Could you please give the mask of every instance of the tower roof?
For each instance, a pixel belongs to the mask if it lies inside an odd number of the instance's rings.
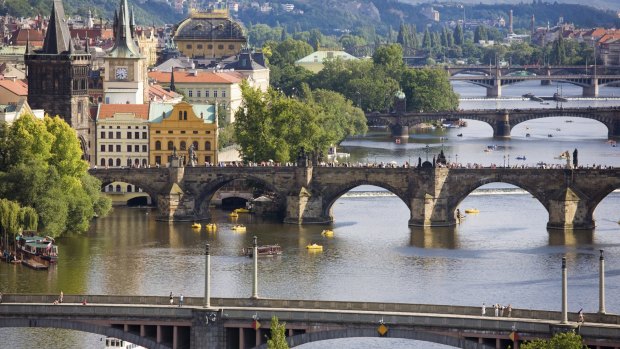
[[[50,21],[48,27],[44,41],[43,48],[38,53],[51,54],[60,54],[69,51],[72,44],[69,30],[65,17],[64,8],[61,0],[54,0],[50,17]]]
[[[120,0],[120,4],[118,12],[115,11],[114,31],[115,39],[114,47],[107,53],[108,57],[127,58],[141,58],[141,55],[138,48],[133,39],[133,29],[131,23],[130,12],[127,4],[127,0]]]

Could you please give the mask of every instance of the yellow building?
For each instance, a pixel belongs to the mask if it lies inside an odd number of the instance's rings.
[[[154,66],[157,60],[157,56],[156,54],[158,41],[155,32],[154,28],[143,28],[140,32],[136,34],[137,43],[141,53],[147,58],[145,63],[147,67]]]
[[[91,148],[95,153],[93,157],[95,165],[112,168],[117,167],[147,167],[149,156],[148,144],[149,146],[148,118],[149,106],[145,104],[99,104],[96,119],[96,146]]]
[[[149,111],[150,133],[150,165],[168,166],[172,155],[176,152],[176,154],[186,166],[191,166],[190,149],[193,145],[194,165],[199,166],[205,166],[205,163],[212,164],[217,163],[217,120],[215,114],[215,106],[206,104],[190,104],[185,101],[174,105],[161,103],[151,103]]]
[[[185,19],[176,26],[174,37],[178,49],[182,56],[193,58],[221,58],[238,54],[247,41],[240,24],[231,19],[227,9],[212,9],[205,12],[192,11],[189,18]]]

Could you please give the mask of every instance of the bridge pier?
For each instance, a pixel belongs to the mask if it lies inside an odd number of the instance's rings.
[[[494,133],[494,138],[510,138],[511,134],[510,115],[507,111],[502,115],[498,116],[496,121],[494,129],[493,127]]]
[[[298,167],[295,172],[296,182],[297,188],[290,192],[286,197],[286,209],[284,223],[301,225],[306,224],[324,224],[333,222],[332,215],[324,216],[323,197],[312,192],[310,188],[312,181],[313,167]]]
[[[409,129],[407,125],[396,124],[391,127],[391,132],[393,137],[397,137],[408,138],[409,136]]]
[[[411,200],[409,205],[410,209],[410,219],[408,224],[411,226],[428,226],[432,227],[451,226],[456,224],[456,220],[454,216],[454,210],[450,210],[447,197],[445,195],[445,183],[450,169],[444,168],[435,168],[421,171],[420,170],[421,177],[425,178],[419,182],[422,186]]]
[[[595,77],[593,85],[587,86],[585,86],[581,89],[583,89],[582,96],[585,97],[597,97],[599,93],[599,87],[598,85],[597,80]]]
[[[589,230],[594,228],[595,226],[591,211],[588,204],[582,199],[571,189],[567,188],[565,191],[564,195],[556,200],[550,200],[548,209],[549,213],[549,221],[547,225],[547,229],[561,229],[566,230],[570,229],[581,230]]]
[[[608,127],[608,137],[611,138],[620,138],[620,120],[614,120],[612,126],[613,127]]]
[[[195,203],[195,197],[191,192],[182,190],[181,184],[183,180],[185,169],[184,167],[171,166],[168,170],[170,175],[170,181],[162,193],[158,195],[158,208],[159,212],[157,220],[164,221],[194,221],[198,218],[196,214]]]
[[[487,93],[486,96],[488,98],[494,98],[501,97],[502,90],[501,81],[502,80],[497,79],[493,81],[495,81],[495,85],[486,88]]]

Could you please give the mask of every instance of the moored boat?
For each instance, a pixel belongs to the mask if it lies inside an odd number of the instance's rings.
[[[465,210],[465,213],[474,214],[481,212],[477,209],[473,208],[469,208]]]
[[[202,227],[200,223],[193,223],[192,226],[193,229],[201,229],[201,227]]]
[[[257,246],[257,254],[259,257],[264,256],[272,256],[281,255],[282,253],[282,247],[276,244],[274,245],[265,245]],[[248,257],[253,257],[253,247],[247,247],[242,250],[243,254]]]
[[[145,349],[144,347],[113,337],[107,337],[105,341],[105,349]]]
[[[17,249],[21,254],[24,260],[27,259],[34,259],[43,265],[45,262],[52,263],[56,263],[58,258],[58,247],[53,243],[55,242],[53,238],[49,236],[45,236],[45,237],[34,235],[34,232],[27,232],[18,235],[16,238]]]
[[[323,250],[323,246],[315,243],[305,246],[307,247],[305,248],[311,251],[321,251]]]
[[[246,232],[246,227],[244,225],[238,224],[239,225],[235,225],[232,227],[232,231],[233,230],[237,232]]]
[[[327,229],[326,229],[322,231],[321,235],[325,236],[326,237],[333,237],[334,235],[334,234],[333,230]]]
[[[519,160],[526,160],[526,156],[522,155],[524,156],[517,156],[516,159]]]

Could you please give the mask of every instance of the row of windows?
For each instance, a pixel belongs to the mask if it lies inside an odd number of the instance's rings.
[[[100,163],[102,167],[108,166],[109,167],[117,166],[118,167],[123,166],[120,158],[115,158],[117,159],[110,158],[106,160],[105,158],[101,158]],[[140,163],[143,167],[147,167],[148,163],[147,159],[142,159],[142,161],[139,160],[141,159],[135,159],[132,161],[131,159],[127,159],[126,162],[126,166],[140,166]]]
[[[121,185],[118,185],[114,186],[111,184],[105,187],[105,192],[123,192],[122,189]],[[143,191],[141,188],[137,187],[134,189],[135,188],[131,185],[127,185],[125,193],[126,192],[141,192]]]
[[[228,47],[229,50],[233,50],[235,49],[235,45],[233,44],[229,44]],[[196,49],[202,49],[204,48],[203,44],[197,44],[196,47]],[[192,49],[194,45],[190,44],[186,44],[186,49]],[[224,44],[218,44],[217,47],[220,50],[224,49]],[[213,44],[208,44],[207,47],[207,49],[213,49]]]
[[[126,138],[129,139],[140,139],[140,132],[133,132],[128,131],[126,134]],[[113,136],[115,136],[114,132],[110,131],[108,131],[107,136],[108,134],[108,139],[120,139],[122,138],[121,133],[120,131],[116,131],[116,137]],[[103,130],[100,134],[100,138],[102,139],[106,139],[106,134]],[[142,139],[147,139],[148,137],[148,133],[146,132],[142,132]]]
[[[180,145],[179,150],[183,151],[187,150],[187,144],[185,141],[181,141],[179,145]],[[168,141],[167,144],[167,150],[171,150],[170,151],[174,150],[175,145],[173,141]],[[204,145],[204,149],[202,150],[210,151],[211,149],[211,143],[210,141],[206,141]],[[155,144],[155,150],[162,150],[162,145],[161,141],[156,141]],[[192,142],[195,151],[200,150],[199,148],[199,144],[196,140]]]
[[[107,148],[105,144],[101,144],[100,149],[101,152],[106,152],[106,149],[107,149],[107,152],[121,152],[121,145],[115,145],[109,144],[108,143]],[[148,152],[147,147],[147,145],[127,145],[126,147],[126,151],[131,153],[133,148],[133,152],[140,152],[140,148],[141,146],[142,152]]]
[[[202,96],[202,90],[185,90],[186,94],[187,93],[188,97],[194,97],[194,93],[196,98],[201,98]],[[213,98],[218,98],[218,93],[221,98],[226,98],[226,90],[220,90],[222,91],[217,90],[213,90]],[[211,96],[211,91],[209,90],[204,90],[204,97],[206,98],[210,98]]]
[[[99,127],[100,129],[104,129],[107,127],[104,125],[100,125]],[[116,128],[116,129],[120,129],[122,127],[117,125]],[[114,128],[111,124],[108,128],[112,129]],[[127,129],[132,129],[132,126],[127,126]],[[135,129],[140,129],[140,126],[135,126]],[[146,126],[142,126],[142,129],[146,129],[148,127]]]

